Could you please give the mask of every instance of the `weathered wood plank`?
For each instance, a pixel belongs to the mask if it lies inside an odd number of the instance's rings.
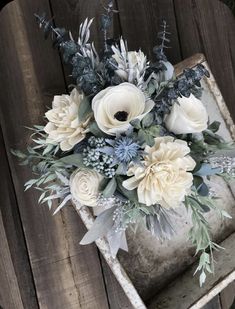
[[[11,4],[1,12],[0,29],[8,29],[1,32],[0,69],[2,88],[0,96],[1,102],[1,120],[4,138],[6,142],[10,165],[22,220],[38,297],[40,308],[94,308],[106,309],[108,305],[99,261],[96,246],[81,247],[79,235],[85,232],[84,226],[72,208],[67,208],[54,218],[45,206],[39,207],[37,202],[38,196],[34,191],[24,193],[23,185],[26,180],[31,177],[29,170],[19,167],[17,161],[8,153],[11,147],[24,149],[30,139],[23,126],[31,126],[37,123],[42,123],[42,117],[46,106],[50,106],[53,95],[61,93],[61,89],[65,88],[61,65],[57,52],[52,50],[50,41],[44,42],[42,35],[32,16],[35,11],[41,12],[46,11],[50,17],[49,5],[46,0],[36,2],[19,0]]]
[[[2,234],[5,233],[6,239],[3,243],[0,241],[1,247],[0,254],[1,252],[0,263],[9,263],[9,271],[6,264],[6,270],[10,281],[13,268],[14,270],[14,278],[12,280],[15,285],[9,286],[5,286],[2,280],[4,280],[4,276],[0,270],[0,284],[1,288],[0,290],[5,299],[9,298],[9,304],[12,303],[11,296],[15,289],[16,280],[21,300],[16,301],[20,308],[23,306],[19,304],[22,302],[24,308],[30,308],[34,309],[38,308],[33,279],[23,232],[19,212],[9,168],[1,129],[0,126],[0,150],[1,156],[0,173],[2,180],[0,187],[0,209],[1,219],[4,226],[1,227],[2,231]],[[9,246],[10,257],[8,257],[9,261],[5,261],[6,257],[3,248],[7,248]],[[13,305],[13,303],[11,308],[19,308]]]
[[[25,275],[25,271],[29,270],[25,264],[24,253],[24,244],[22,240],[22,233],[21,228],[18,223],[14,226],[14,220],[16,216],[13,207],[17,208],[17,205],[14,199],[14,192],[12,192],[12,184],[9,177],[9,172],[5,152],[1,129],[0,126],[0,143],[1,155],[0,174],[3,180],[0,187],[0,245],[1,243],[0,255],[0,308],[24,309],[24,307],[37,308],[33,295],[31,295],[32,299],[31,300],[29,291],[33,286],[28,278],[27,273]],[[19,271],[22,271],[21,276],[17,278],[16,267],[19,275]],[[17,247],[17,240],[22,247],[20,251]],[[10,231],[12,235],[7,235]],[[5,217],[6,213],[8,217]]]
[[[99,1],[95,2],[93,0],[81,1],[73,1],[71,0],[58,2],[60,1],[51,0],[51,4],[52,10],[54,17],[55,22],[57,26],[62,26],[71,31],[74,37],[77,38],[79,26],[81,22],[85,20],[86,17],[95,19],[91,28],[91,37],[94,42],[96,47],[98,51],[101,51],[103,47],[103,35],[100,29],[100,16],[104,9]],[[123,291],[116,279],[110,270],[108,265],[104,261],[101,257],[104,277],[106,285],[106,289],[109,302],[111,309],[124,308],[132,308],[129,301]],[[110,30],[109,36],[119,37],[121,32],[119,26],[118,15],[115,14],[114,17],[113,26]],[[67,80],[67,85],[73,81],[69,77],[70,72],[68,68],[64,65],[65,76],[66,82]],[[81,230],[80,237],[84,234],[84,230]],[[86,250],[86,247],[83,249]]]
[[[220,294],[220,300],[222,309],[230,309],[235,299],[235,281],[234,281],[228,285]]]
[[[170,60],[173,64],[178,63],[181,59],[180,49],[179,45],[177,29],[174,11],[174,5],[173,0],[137,0],[133,1],[117,0],[118,7],[120,14],[120,22],[123,36],[128,42],[128,46],[130,50],[135,50],[141,48],[151,59],[153,56],[152,49],[159,42],[157,36],[162,21],[164,18],[169,26],[168,30],[172,33],[170,37],[171,41],[169,44],[172,48],[168,49],[166,53]]]
[[[233,14],[226,5],[219,1],[209,0],[175,0],[175,10],[177,19],[177,23],[180,35],[180,40],[183,59],[201,51],[204,53],[214,75],[217,81],[227,105],[234,119],[235,115],[235,106],[234,102],[235,92],[235,56],[234,52],[235,46],[235,20]]]
[[[3,224],[1,212],[0,213],[0,241],[1,245],[0,256],[0,272],[1,276],[0,281],[1,286],[0,293],[0,306],[1,308],[24,309],[21,297],[21,293],[19,287],[11,258],[11,256]]]

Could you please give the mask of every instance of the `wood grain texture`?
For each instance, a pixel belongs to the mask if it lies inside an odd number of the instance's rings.
[[[2,133],[0,128],[0,150],[1,148],[0,157],[1,161],[0,168],[0,173],[2,180],[0,187],[0,247],[1,245],[0,254],[0,307],[7,309],[30,308],[34,309],[38,308],[29,261],[23,233],[18,211],[18,206],[16,200],[7,160]]]
[[[235,283],[234,281],[228,285],[220,294],[220,298],[221,306],[222,309],[230,309],[235,299]]]
[[[5,309],[24,309],[22,301],[20,289],[17,280],[13,264],[11,258],[10,250],[8,245],[2,218],[1,211],[0,213],[0,241],[1,245],[0,258],[0,269],[1,277],[0,282],[1,286],[0,293],[0,306]]]
[[[169,26],[168,30],[172,33],[170,37],[171,41],[168,45],[172,47],[166,51],[168,58],[173,64],[178,63],[181,59],[179,43],[174,10],[173,0],[137,0],[131,1],[121,0],[117,0],[117,3],[120,14],[120,22],[123,36],[128,42],[128,46],[129,50],[135,50],[140,48],[147,54],[150,59],[153,58],[152,48],[159,43],[157,35],[164,18]]]
[[[175,10],[180,37],[180,42],[183,58],[186,58],[196,53],[200,52],[204,53],[207,60],[222,92],[226,103],[235,120],[235,106],[234,102],[235,92],[235,56],[234,52],[235,46],[235,19],[230,9],[224,4],[217,0],[175,0]]]
[[[9,246],[9,250],[10,254],[9,263],[12,263],[15,279],[17,282],[18,287],[22,304],[26,308],[30,308],[34,309],[38,308],[35,289],[26,245],[22,226],[15,194],[5,149],[1,128],[0,126],[0,146],[1,152],[0,175],[5,180],[1,182],[0,189],[0,209],[1,219],[3,224],[2,228],[6,236],[5,247]],[[9,292],[10,294],[12,288],[4,286],[2,279],[5,277],[1,275],[0,280],[1,291],[5,298],[9,298],[9,303],[11,303]],[[4,260],[4,256],[1,256],[0,260]],[[0,252],[2,252],[2,248],[1,246]],[[11,308],[18,308],[14,307]]]
[[[47,1],[34,2],[30,1],[15,1],[1,12],[0,28],[7,24],[8,31],[0,33],[0,39],[3,44],[0,53],[0,58],[5,60],[0,62],[2,88],[0,96],[1,102],[1,122],[15,188],[22,220],[40,308],[94,308],[106,309],[108,305],[97,250],[95,246],[80,247],[79,243],[82,234],[85,233],[85,229],[79,218],[71,208],[67,208],[54,218],[45,206],[38,206],[38,196],[34,191],[23,193],[23,183],[31,177],[29,170],[18,166],[18,162],[8,153],[11,147],[24,149],[29,141],[29,135],[22,126],[42,123],[42,117],[46,106],[50,106],[53,94],[60,93],[65,87],[60,60],[56,52],[51,49],[51,42],[44,42],[42,33],[38,29],[33,17],[34,12],[47,10],[50,17],[50,13]]]

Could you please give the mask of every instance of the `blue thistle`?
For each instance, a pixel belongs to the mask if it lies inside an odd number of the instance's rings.
[[[137,158],[138,154],[139,156],[140,145],[133,141],[130,137],[124,136],[125,137],[121,137],[115,141],[114,148],[114,154],[116,158],[119,162],[129,163]]]
[[[143,153],[144,153],[139,144],[135,140],[133,137],[125,136],[118,136],[114,139],[105,139],[106,143],[107,146],[99,148],[99,151],[113,158],[113,161],[112,166],[117,166],[118,164],[117,173],[122,174],[126,174],[128,167],[129,163],[132,162],[136,162],[134,163],[140,162],[140,158]]]

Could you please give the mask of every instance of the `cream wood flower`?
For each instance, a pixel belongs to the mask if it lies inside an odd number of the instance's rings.
[[[82,168],[78,168],[80,169],[75,170],[71,176],[70,179],[70,189],[72,196],[75,200],[79,202],[83,205],[94,207],[97,206],[97,200],[99,192],[99,185],[103,178],[104,177],[94,170]]]
[[[180,205],[180,203],[184,201],[185,195],[189,193],[192,185],[193,178],[192,173],[188,172],[193,170],[196,164],[196,162],[188,155],[190,150],[186,142],[178,139],[174,140],[173,137],[166,136],[168,137],[159,137],[155,138],[155,145],[152,147],[146,146],[145,150],[146,155],[142,165],[134,165],[130,166],[127,175],[132,176],[123,182],[123,187],[129,190],[137,189],[138,198],[139,202],[148,206],[156,204],[160,204],[162,207],[169,208],[174,208]]]
[[[178,99],[178,103],[175,103],[172,108],[170,114],[166,116],[165,121],[166,126],[168,130],[176,134],[198,133],[201,132],[207,128],[208,119],[208,115],[206,109],[200,100],[198,100],[195,96],[191,94],[189,98],[183,97]]]
[[[72,149],[74,145],[78,143],[85,138],[86,134],[88,131],[87,127],[90,119],[90,117],[86,117],[85,121],[80,121],[78,117],[78,112],[80,104],[84,96],[81,94],[74,88],[70,95],[55,96],[52,105],[52,109],[46,112],[45,115],[49,121],[45,127],[44,126],[44,131],[48,134],[47,143],[60,144],[61,150],[66,151]]]
[[[92,108],[94,112],[94,116],[98,126],[102,131],[110,135],[116,135],[116,133],[125,131],[129,128],[131,120],[138,119],[142,119],[146,114],[150,112],[154,105],[154,102],[151,100],[146,100],[145,95],[137,87],[132,84],[128,83],[119,84],[121,85],[106,88],[97,94],[93,99],[92,104]]]

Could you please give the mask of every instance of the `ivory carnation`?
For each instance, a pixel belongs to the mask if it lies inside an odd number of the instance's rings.
[[[100,183],[103,178],[104,177],[94,170],[93,170],[81,168],[74,171],[70,178],[70,190],[73,198],[79,202],[83,205],[94,207],[97,206],[97,199],[99,192],[99,187]]]
[[[207,128],[208,119],[208,115],[206,109],[200,100],[198,100],[195,96],[191,94],[189,98],[183,97],[178,99],[178,103],[175,103],[172,108],[170,114],[166,116],[165,121],[166,126],[168,130],[176,134],[199,133]]]
[[[72,149],[74,145],[75,145],[85,138],[88,129],[87,127],[90,119],[89,115],[84,121],[80,121],[78,115],[79,107],[84,96],[75,89],[74,88],[70,95],[55,96],[52,105],[52,109],[45,113],[46,117],[49,121],[43,130],[48,134],[47,143],[58,144],[59,142],[62,151],[67,151]]]
[[[174,208],[180,205],[180,203],[184,201],[185,197],[190,191],[193,179],[192,173],[188,172],[193,170],[196,164],[194,160],[188,155],[190,150],[185,141],[179,140],[175,140],[171,137],[167,136],[168,137],[159,137],[155,138],[155,145],[152,147],[146,146],[145,150],[146,155],[142,165],[136,165],[132,164],[129,169],[127,175],[132,176],[123,182],[124,189],[132,190],[137,189],[138,198],[139,202],[147,205],[148,206],[158,204],[166,208]]]
[[[146,100],[145,95],[137,87],[132,84],[128,83],[119,84],[121,85],[106,88],[97,94],[93,99],[92,104],[92,108],[94,112],[94,116],[98,126],[102,131],[110,135],[115,135],[118,133],[125,132],[129,128],[131,120],[138,119],[142,119],[146,114],[150,112],[154,105],[154,102],[151,100]]]

